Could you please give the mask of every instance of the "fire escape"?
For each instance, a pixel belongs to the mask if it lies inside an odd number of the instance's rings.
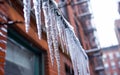
[[[91,9],[90,8],[90,0],[74,0],[68,1],[70,0],[66,1],[68,0],[61,0],[60,6],[58,7],[62,8],[66,8],[67,6],[71,6],[71,9],[72,7],[74,14],[73,12],[74,16],[74,20],[76,23],[76,30],[77,28],[77,31],[80,26],[79,27],[80,23],[83,30],[85,38],[84,39],[86,40],[84,40],[88,46],[88,50],[86,50],[87,55],[88,54],[91,67],[92,67],[91,70],[92,68],[91,73],[91,75],[105,75],[104,70],[104,68],[102,60],[102,53],[100,49],[99,50],[98,45],[99,47],[97,39],[95,35],[95,32],[96,30],[93,24],[92,23],[93,18]],[[79,30],[77,33],[78,33],[78,37],[81,42],[80,34]],[[67,10],[65,9],[64,9],[65,11]],[[66,13],[65,15],[67,15]]]

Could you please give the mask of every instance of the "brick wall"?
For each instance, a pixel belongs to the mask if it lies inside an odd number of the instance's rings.
[[[6,49],[6,45],[7,41],[6,43],[7,37],[6,38],[7,32],[7,26],[3,25],[5,26],[0,26],[0,75],[4,75],[4,71],[5,59]]]
[[[49,54],[48,50],[47,53],[45,55],[45,75],[58,75],[58,72],[56,60],[54,60],[54,62],[53,66],[52,66],[49,55]],[[71,69],[72,67],[72,65],[69,57],[63,53],[61,51],[60,54],[60,74],[62,75],[66,75],[65,68],[65,64],[67,64]]]
[[[119,72],[120,68],[120,63],[119,65],[120,59],[120,50],[119,46],[115,45],[117,46],[112,46],[107,48],[103,48],[103,61],[104,65],[108,65],[108,67],[105,66],[105,73],[108,74],[114,75],[114,72],[118,73],[115,75],[120,75],[120,70]],[[114,67],[112,67],[112,63],[115,63]]]
[[[25,30],[24,25],[16,25],[16,27],[15,27],[18,31],[19,33],[26,37],[34,43],[38,45],[37,46],[44,48],[46,52],[45,57],[45,75],[58,75],[57,69],[57,65],[55,60],[53,67],[50,60],[48,48],[46,40],[43,39],[39,40],[37,34],[33,28],[30,28],[30,29],[29,33],[26,33]],[[0,45],[0,75],[4,75],[4,71],[5,57],[6,43],[5,43],[1,41],[6,41],[7,37],[6,38],[7,32],[7,26],[0,26],[0,42],[1,40]],[[2,12],[3,14],[7,14],[10,19],[14,21],[15,20],[17,20],[24,21],[23,16],[22,16],[15,10],[7,4],[6,3],[1,5],[0,3],[0,13]],[[61,52],[60,53],[60,59],[61,69],[60,71],[61,75],[66,75],[65,70],[65,63],[70,67],[72,68],[72,65],[70,60],[68,56]],[[0,17],[0,22],[1,22],[3,21]],[[33,22],[32,25],[34,25]],[[8,12],[10,13],[7,13]],[[32,34],[34,35],[31,35]]]
[[[0,24],[0,75],[4,75],[4,69],[5,61],[6,49],[6,45],[7,41],[6,43],[7,39],[7,25],[2,25]],[[4,1],[3,3],[0,3],[0,23],[2,22],[6,22],[6,17],[7,15],[5,14],[9,14],[5,11],[7,11],[6,7],[4,5]],[[2,2],[2,0],[0,1]]]

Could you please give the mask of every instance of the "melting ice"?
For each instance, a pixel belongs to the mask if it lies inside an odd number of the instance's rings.
[[[39,0],[33,0],[34,7],[36,20],[38,33],[39,39],[41,39],[41,1]]]
[[[58,75],[60,75],[60,62],[59,47],[58,47],[60,44],[63,51],[63,53],[66,49],[67,51],[70,55],[72,61],[74,72],[75,75],[89,75],[88,58],[85,52],[81,46],[81,45],[77,37],[76,37],[72,28],[68,21],[66,21],[66,20],[61,13],[58,8],[54,0],[41,0],[43,1],[37,0],[33,0],[35,13],[37,26],[38,31],[38,35],[40,39],[41,37],[41,16],[40,18],[41,11],[41,7],[40,7],[42,3],[42,9],[44,14],[45,20],[45,24],[47,36],[47,40],[49,49],[50,57],[52,65],[53,65],[54,60],[54,56],[55,58],[57,63],[58,71]],[[30,0],[23,0],[24,6],[24,15],[26,27],[26,31],[28,32],[30,19],[30,2],[31,4]]]
[[[31,0],[23,0],[24,7],[23,12],[24,10],[24,14],[25,24],[26,32],[28,32],[30,24],[30,16],[31,4]]]

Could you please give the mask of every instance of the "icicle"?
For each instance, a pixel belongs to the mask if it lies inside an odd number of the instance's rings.
[[[73,32],[71,28],[66,28],[66,33],[67,39],[69,50],[69,51],[73,65],[74,70],[75,74],[76,75],[88,75],[89,73],[87,71],[88,65],[86,64],[88,64],[87,60],[88,62],[88,57],[87,56],[83,50],[78,40]],[[79,56],[79,60],[78,58]],[[76,51],[73,51],[74,50]]]
[[[25,22],[26,32],[28,32],[30,24],[30,16],[31,4],[31,0],[23,0],[24,7],[23,12],[24,10],[24,16]]]
[[[52,19],[51,20],[52,24],[51,22],[52,26],[52,28],[53,28],[51,32],[52,33],[53,43],[54,51],[57,64],[58,70],[58,75],[60,75],[60,58],[59,51],[58,47],[59,49],[58,44],[58,33],[56,25],[56,23],[57,25],[56,18],[55,12],[53,8],[51,8],[51,12],[52,18],[51,16]]]
[[[57,17],[56,15],[57,20],[56,18],[57,22],[57,28],[59,36],[59,40],[61,44],[62,50],[64,53],[66,47],[67,52],[68,54],[68,48],[66,44],[67,43],[66,40],[65,27],[61,18],[62,18],[62,14],[57,10],[56,9],[57,15],[56,13]]]
[[[54,55],[55,55],[56,60],[58,68],[58,75],[60,75],[60,60],[59,51],[58,47],[59,49],[58,44],[58,31],[56,25],[57,24],[56,21],[55,13],[54,6],[48,4],[49,2],[50,1],[48,0],[48,2],[46,1],[47,2],[43,2],[43,10],[45,18],[45,21],[47,33],[48,40],[49,42],[48,41],[49,48],[51,44],[52,45],[51,48],[53,45],[54,51],[53,53],[53,48],[51,52],[51,49],[49,49],[50,51],[51,62],[53,63],[53,58],[55,58],[51,56]],[[52,42],[51,40],[49,41],[50,38],[52,38]],[[51,30],[48,30],[49,29]]]
[[[59,36],[60,41],[62,50],[64,52],[65,49],[64,48],[63,40],[62,39],[63,35],[62,31],[63,33],[62,29],[63,31],[61,22],[60,17],[60,16],[56,16],[57,22],[57,26],[58,34],[62,36]]]
[[[43,2],[42,5],[43,10],[45,18],[45,23],[47,35],[47,40],[49,49],[50,57],[52,65],[53,65],[54,60],[53,47],[52,42],[52,38],[51,29],[52,31],[51,26],[51,21],[50,23],[51,19],[49,13],[50,12],[49,5],[47,2]]]
[[[35,13],[37,26],[38,34],[40,40],[41,38],[41,1],[39,0],[33,0]]]
[[[61,20],[57,19],[57,26],[59,37],[61,46],[63,53],[65,51],[63,42],[62,37],[63,37],[62,32],[62,27],[61,29],[59,21]]]

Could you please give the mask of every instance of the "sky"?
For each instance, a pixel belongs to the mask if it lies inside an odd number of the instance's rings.
[[[108,47],[113,45],[117,45],[118,43],[115,33],[114,21],[119,18],[118,9],[118,7],[117,2],[120,1],[120,0],[90,0],[91,4],[90,6],[91,6],[92,11],[94,19],[94,23],[97,30],[97,36],[101,47]]]

